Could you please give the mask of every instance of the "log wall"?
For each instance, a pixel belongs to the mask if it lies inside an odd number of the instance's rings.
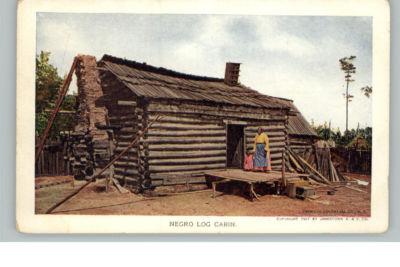
[[[164,116],[157,122],[153,124],[148,133],[145,142],[148,146],[148,162],[150,177],[153,185],[166,184],[183,183],[190,178],[191,182],[197,181],[200,182],[204,180],[203,172],[207,170],[223,169],[226,165],[226,136],[225,127],[221,119],[215,118],[210,118],[206,119],[201,117],[187,114],[185,115],[164,113]],[[149,121],[154,120],[157,115],[155,112],[149,111]]]
[[[305,136],[306,137],[299,136],[289,135],[288,143],[291,149],[296,153],[301,156],[306,154],[306,152],[312,150],[314,142],[315,141],[313,137],[309,137]]]
[[[285,146],[285,129],[286,113],[282,110],[265,110],[253,108],[221,106],[211,106],[203,104],[196,104],[187,102],[181,103],[153,101],[147,105],[146,112],[149,121],[153,121],[158,114],[163,115],[162,119],[155,123],[149,130],[144,143],[148,145],[148,170],[152,185],[160,185],[199,182],[204,182],[204,172],[210,170],[225,169],[227,162],[226,148],[227,123],[244,125],[245,133],[245,149],[252,148],[254,137],[258,126],[263,126],[271,136],[271,149],[273,160],[273,168],[279,170],[281,162],[279,158]]]
[[[111,74],[107,71],[101,70],[100,73],[104,96],[103,100],[108,111],[108,123],[113,129],[113,138],[112,153],[116,155],[123,151],[137,135],[142,126],[141,122],[142,116],[142,109],[138,100],[129,89],[128,89]],[[136,187],[138,187],[141,182],[140,169],[139,144],[130,149],[127,153],[114,163],[113,170],[113,175],[121,184]],[[122,100],[130,104],[128,105],[121,105],[117,103]]]
[[[130,151],[114,164],[114,177],[124,184],[132,185],[139,189],[162,185],[188,183],[205,182],[204,171],[225,169],[227,162],[227,124],[243,124],[245,131],[244,135],[245,149],[252,149],[253,139],[258,126],[264,126],[271,140],[271,152],[273,168],[277,170],[281,168],[281,153],[285,146],[287,110],[283,110],[211,104],[186,101],[180,101],[145,99],[136,97],[110,73],[104,69],[101,73],[102,84],[110,125],[120,126],[114,129],[114,155],[124,150],[137,134],[159,115],[163,116],[160,120],[153,124],[140,140],[137,146],[133,147]],[[118,105],[121,100],[132,105]]]

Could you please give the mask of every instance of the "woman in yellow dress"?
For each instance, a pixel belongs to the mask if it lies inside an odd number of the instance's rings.
[[[254,146],[253,150],[254,154],[254,161],[253,165],[255,170],[259,170],[263,171],[270,170],[270,164],[269,160],[270,158],[269,139],[267,135],[261,127],[259,127],[256,135],[254,141]]]

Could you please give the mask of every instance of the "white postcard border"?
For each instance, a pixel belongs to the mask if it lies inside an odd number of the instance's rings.
[[[29,233],[381,233],[387,230],[389,218],[388,191],[389,161],[389,89],[390,15],[388,2],[384,0],[338,0],[332,1],[310,0],[290,1],[286,0],[276,1],[123,1],[100,1],[86,0],[73,2],[62,0],[57,1],[41,0],[34,1],[20,0],[18,6],[17,31],[17,141],[16,161],[17,187],[17,227],[19,231]],[[36,12],[64,12],[121,13],[221,14],[288,15],[349,16],[373,16],[373,88],[377,88],[372,99],[373,123],[372,188],[371,197],[371,218],[319,217],[277,217],[211,216],[156,216],[114,215],[35,215],[34,172],[34,122],[36,31]],[[171,222],[192,222],[194,226],[171,226]],[[205,228],[196,226],[198,222],[209,221],[212,226]],[[224,222],[235,225],[231,227],[217,226]]]

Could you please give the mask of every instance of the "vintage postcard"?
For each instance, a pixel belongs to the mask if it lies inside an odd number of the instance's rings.
[[[29,233],[382,233],[388,229],[389,109],[389,3],[383,0],[319,1],[184,1],[80,1],[71,6],[68,1],[39,1],[19,1],[18,10],[17,87],[17,229]]]

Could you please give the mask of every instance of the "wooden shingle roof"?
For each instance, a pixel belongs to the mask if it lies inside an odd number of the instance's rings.
[[[158,68],[144,63],[140,63],[107,55],[104,55],[100,61],[101,66],[113,73],[119,80],[137,96],[156,99],[169,99],[186,100],[208,102],[224,104],[280,109],[290,109],[286,102],[279,101],[274,97],[262,94],[252,89],[241,84],[234,86],[230,86],[225,84],[223,79],[186,74],[163,68]]]

